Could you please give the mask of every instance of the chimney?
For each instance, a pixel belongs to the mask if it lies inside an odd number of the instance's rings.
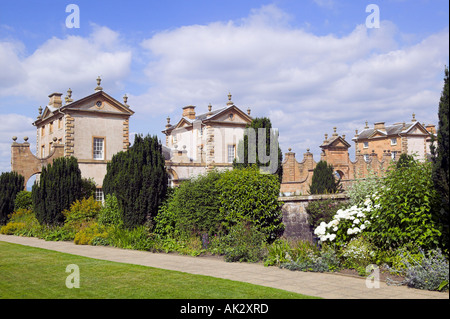
[[[385,126],[385,122],[376,122],[378,123],[374,123],[374,128],[375,130],[379,130],[385,132],[386,132]]]
[[[183,107],[183,111],[182,116],[185,117],[190,118],[188,119],[194,120],[195,118],[195,106],[190,105],[188,106]]]
[[[61,99],[62,93],[53,93],[49,95],[50,100],[49,101],[49,106],[51,106],[55,108],[60,108],[62,105],[62,97]]]

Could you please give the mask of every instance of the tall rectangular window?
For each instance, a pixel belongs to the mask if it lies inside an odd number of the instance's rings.
[[[232,163],[235,157],[235,145],[228,145],[228,153],[227,151],[228,157],[228,163]]]
[[[96,160],[103,160],[104,158],[104,138],[94,138],[93,141],[93,158]]]
[[[95,200],[102,203],[104,202],[104,194],[102,189],[100,188],[96,188],[95,193]]]

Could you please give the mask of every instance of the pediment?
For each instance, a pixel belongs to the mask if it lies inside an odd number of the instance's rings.
[[[384,132],[377,130],[376,130],[368,137],[370,138],[385,137],[388,135]]]
[[[252,118],[237,107],[233,104],[232,106],[225,109],[223,111],[216,114],[207,119],[209,120],[218,121],[232,123],[242,123],[246,124],[251,122]]]
[[[417,123],[410,127],[406,132],[407,135],[429,135],[429,133],[424,126],[417,122]]]
[[[133,114],[134,112],[128,107],[110,96],[102,91],[100,91],[77,101],[64,105],[62,109],[101,112],[114,113]]]

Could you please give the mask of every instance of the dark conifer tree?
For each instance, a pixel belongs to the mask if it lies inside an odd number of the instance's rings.
[[[436,190],[440,198],[440,206],[436,211],[436,216],[443,228],[443,245],[445,249],[449,250],[449,182],[449,128],[449,70],[447,66],[445,69],[444,85],[439,104],[438,116],[439,118],[437,134],[437,149],[434,143],[435,141],[434,136],[431,149],[433,164],[433,182]]]
[[[61,212],[69,208],[74,201],[81,199],[83,195],[82,190],[83,181],[76,157],[70,157],[63,157],[55,159],[52,163],[43,168],[40,177],[39,182],[35,182],[32,188],[33,209],[38,220],[41,224],[54,225],[62,224],[64,221],[64,216]]]
[[[327,162],[320,160],[317,164],[313,172],[312,182],[311,183],[309,192],[312,194],[328,194],[337,193],[340,189],[340,180],[336,180],[334,172],[334,169],[332,165],[327,165]]]
[[[17,194],[24,189],[24,177],[16,172],[5,172],[0,175],[0,225],[6,224],[9,218],[8,215],[12,213],[14,209],[14,202]]]
[[[162,151],[162,147],[156,136],[150,137],[148,134],[145,138],[140,135],[136,135],[133,146],[128,151],[117,153],[108,164],[107,169],[107,173],[103,182],[103,189],[106,194],[115,194],[121,207],[123,214],[123,220],[125,227],[132,228],[143,224],[148,220],[153,218],[157,214],[158,208],[165,198],[167,190],[168,177],[165,167],[165,161]]]

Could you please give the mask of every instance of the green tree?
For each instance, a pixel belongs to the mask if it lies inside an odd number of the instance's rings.
[[[385,249],[395,249],[408,244],[413,244],[426,249],[434,248],[438,246],[441,233],[441,226],[432,215],[437,203],[437,194],[433,186],[431,162],[422,163],[410,158],[408,163],[397,168],[393,164],[382,181],[381,186],[373,199],[375,209],[371,212],[369,217],[370,225],[368,229],[372,241],[379,247]]]
[[[272,125],[270,119],[266,117],[262,118],[254,118],[250,124],[245,127],[248,129],[253,129],[255,133],[256,141],[254,148],[256,160],[255,162],[249,162],[249,150],[251,149],[249,146],[249,139],[248,135],[244,135],[244,139],[239,142],[238,147],[238,154],[241,153],[243,154],[243,158],[235,159],[233,162],[233,168],[242,168],[251,166],[255,164],[259,167],[267,167],[272,163],[268,162],[263,164],[260,160],[258,154],[259,146],[259,141],[258,128],[265,128],[265,135],[266,139],[265,144],[266,149],[265,155],[270,156],[270,140],[274,141],[275,137],[278,142],[278,136],[275,136],[276,132],[272,129]],[[280,148],[278,146],[277,157],[277,168],[276,173],[279,177],[280,182],[281,181],[282,175],[282,153]]]
[[[14,202],[16,197],[18,193],[24,189],[24,177],[16,172],[5,172],[0,175],[0,224],[6,224],[8,220],[8,215],[12,213],[14,209]]]
[[[440,98],[438,114],[439,120],[437,134],[437,149],[434,143],[434,135],[431,149],[433,165],[433,174],[432,172],[434,186],[440,198],[440,206],[436,211],[436,216],[443,227],[443,246],[448,252],[449,248],[449,179],[449,125],[449,70],[446,66],[445,71],[444,86]]]
[[[271,242],[280,236],[284,230],[284,225],[282,221],[281,203],[278,200],[280,185],[277,175],[265,174],[260,173],[259,168],[255,166],[240,169],[236,169],[223,173],[217,184],[220,194],[220,214],[224,217],[226,229],[230,229],[239,222],[248,223],[254,226],[265,235],[266,241]]]
[[[39,182],[35,182],[32,188],[33,209],[37,219],[40,224],[55,225],[59,225],[63,223],[65,218],[62,212],[70,207],[73,202],[82,198],[82,188],[83,182],[77,160],[74,156],[69,157],[63,157],[55,159],[52,164],[49,164],[42,169]]]
[[[105,194],[114,194],[118,201],[121,210],[125,227],[130,229],[143,224],[148,220],[150,220],[157,214],[158,208],[165,198],[167,190],[168,177],[165,167],[165,160],[162,152],[162,148],[156,136],[148,136],[136,135],[133,146],[127,151],[115,154],[107,166],[107,171],[103,183],[103,189]]]
[[[328,194],[337,193],[340,189],[340,180],[336,180],[334,172],[334,169],[332,165],[328,165],[326,161],[319,161],[314,169],[311,183],[309,192],[312,194]]]

